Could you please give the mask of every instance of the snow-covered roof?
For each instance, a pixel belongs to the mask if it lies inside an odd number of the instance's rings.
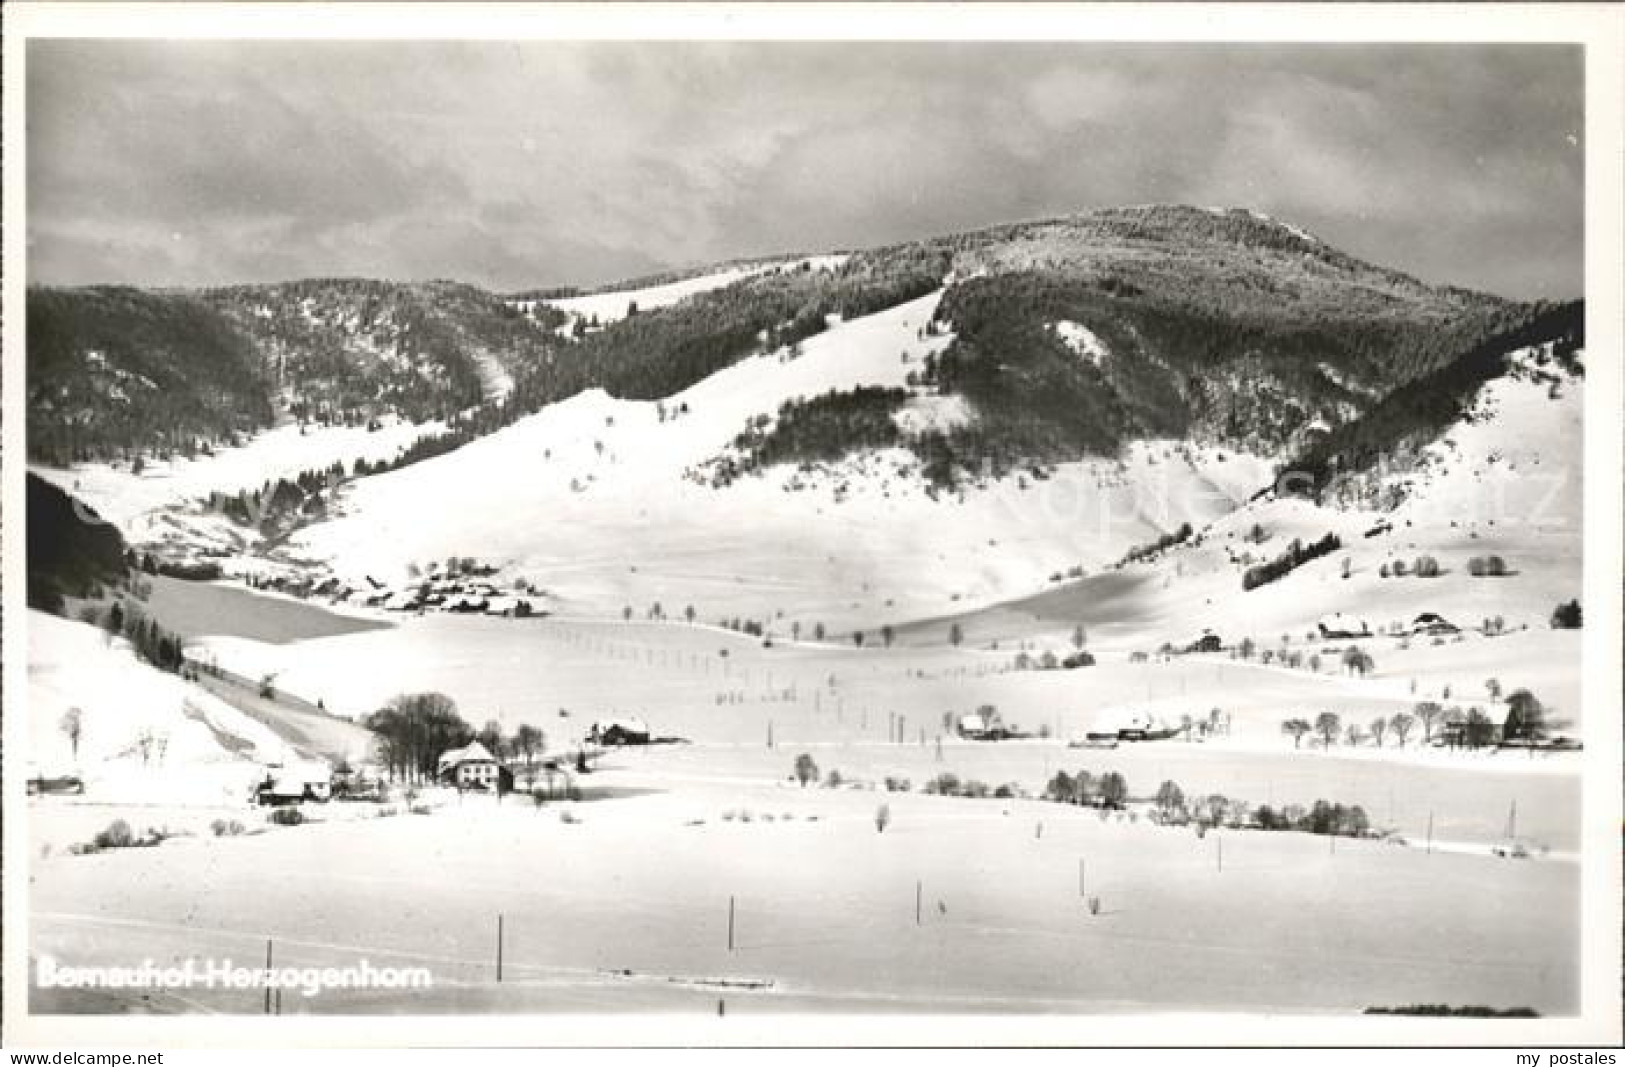
[[[439,757],[438,768],[443,772],[464,763],[477,762],[496,762],[495,758],[483,744],[476,740],[461,748],[449,750]]]
[[[618,718],[603,719],[595,721],[594,726],[601,734],[613,727],[618,727],[625,733],[646,734],[650,732],[648,725],[640,718],[634,717],[616,717]]]
[[[1096,717],[1094,723],[1097,729],[1119,730],[1128,729],[1149,730],[1161,725],[1159,720],[1150,713],[1143,710],[1117,709],[1103,712]]]

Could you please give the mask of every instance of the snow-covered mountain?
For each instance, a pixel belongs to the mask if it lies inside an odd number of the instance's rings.
[[[276,567],[352,587],[402,586],[431,561],[471,557],[548,594],[554,607],[596,613],[694,610],[702,618],[864,625],[950,617],[1036,594],[1059,593],[1132,557],[1180,595],[1155,610],[1194,624],[1232,599],[1246,567],[1335,531],[1345,547],[1273,585],[1294,587],[1344,557],[1410,551],[1413,512],[1508,454],[1497,442],[1538,439],[1578,401],[1576,310],[1524,306],[1425,283],[1350,258],[1290,226],[1251,212],[1151,206],[1008,226],[843,256],[762,261],[604,294],[500,300],[508,334],[467,328],[478,294],[451,285],[414,290],[414,301],[451,300],[439,330],[469,340],[475,404],[441,424],[286,428],[204,456],[40,470],[118,522],[137,548],[202,546],[230,574]],[[321,299],[318,285],[290,304],[238,289],[228,305],[285,350],[290,336],[378,315]],[[1284,467],[1309,470],[1306,499],[1269,491]],[[1544,346],[1550,370],[1506,358],[1514,341]],[[1257,619],[1270,619],[1278,590],[1269,585],[1246,594]],[[1453,513],[1443,538],[1487,538]],[[1269,540],[1239,543],[1254,523],[1281,530]],[[1140,552],[1186,527],[1191,534],[1173,549]],[[244,523],[273,502],[277,522]],[[493,347],[512,332],[524,345]]]

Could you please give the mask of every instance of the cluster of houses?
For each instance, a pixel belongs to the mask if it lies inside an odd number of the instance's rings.
[[[606,748],[669,743],[680,739],[654,737],[647,723],[638,717],[623,716],[594,721],[584,743],[567,751],[537,759],[503,759],[478,740],[443,752],[436,761],[435,782],[461,791],[504,793],[516,791],[561,796],[569,795],[576,774],[586,773]],[[254,791],[254,802],[270,807],[336,800],[385,800],[387,788],[383,769],[373,764],[341,764],[336,768],[316,759],[268,765]]]
[[[1319,638],[1328,640],[1370,638],[1377,635],[1366,620],[1339,612],[1324,616],[1315,622]],[[1387,631],[1395,635],[1418,636],[1447,636],[1461,633],[1461,628],[1434,611],[1418,614],[1409,624],[1401,624]],[[1183,647],[1184,653],[1206,653],[1222,651],[1225,647],[1221,636],[1211,629],[1204,629],[1200,636]]]
[[[989,708],[985,708],[980,711],[961,715],[955,720],[955,732],[961,739],[981,741],[994,741],[1018,739],[1028,736],[1012,723],[1005,723],[997,710]]]
[[[421,613],[431,611],[524,618],[546,614],[527,589],[504,589],[490,580],[491,568],[455,574],[441,571],[438,564],[433,564],[425,576],[401,586],[393,586],[368,576],[362,586],[353,585],[332,575],[312,587],[312,595],[329,597],[333,601],[392,611]]]

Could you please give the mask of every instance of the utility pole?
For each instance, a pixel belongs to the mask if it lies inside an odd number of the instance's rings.
[[[917,880],[916,887],[916,925],[919,926],[923,924],[923,880]]]
[[[503,961],[504,917],[500,912],[497,917],[496,964],[496,982],[501,983],[503,976]]]
[[[735,898],[730,895],[729,900],[727,941],[728,949],[730,953],[734,951],[735,943]]]

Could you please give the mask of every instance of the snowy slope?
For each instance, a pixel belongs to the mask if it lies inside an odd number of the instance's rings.
[[[86,464],[67,469],[30,466],[30,470],[88,504],[133,540],[141,540],[138,519],[151,512],[191,502],[214,491],[230,492],[261,487],[267,481],[342,462],[348,470],[356,459],[391,459],[418,438],[442,428],[437,423],[416,424],[390,419],[376,432],[360,427],[305,427],[289,424],[256,435],[239,448],[218,448],[212,455],[186,459],[177,455],[168,461],[148,459],[141,474],[133,473],[128,465]]]
[[[1374,631],[1436,612],[1469,632],[1460,640],[1382,638],[1362,642],[1377,658],[1376,678],[1389,678],[1393,698],[1439,698],[1447,685],[1457,699],[1483,701],[1485,679],[1498,674],[1506,690],[1526,685],[1572,720],[1579,716],[1579,634],[1549,631],[1548,620],[1557,603],[1581,596],[1582,583],[1581,457],[1584,381],[1569,378],[1557,389],[1519,373],[1485,385],[1471,414],[1425,447],[1420,464],[1376,476],[1406,483],[1408,497],[1393,513],[1322,507],[1300,497],[1262,497],[1198,530],[1199,542],[1124,568],[1125,580],[1135,581],[1130,625],[1093,628],[1093,644],[1111,654],[1154,650],[1166,641],[1182,648],[1211,628],[1229,645],[1251,636],[1260,648],[1278,646],[1285,635],[1301,650],[1315,651],[1303,641],[1321,617],[1339,612],[1367,621]],[[961,620],[967,634],[1005,638],[1046,636],[1061,648],[1070,623],[1039,613],[1026,619],[996,608]],[[1244,592],[1241,580],[1246,567],[1276,558],[1294,538],[1309,544],[1330,532],[1339,535],[1341,550],[1301,566],[1277,581]],[[1381,576],[1382,567],[1433,555],[1442,570],[1435,578]],[[1493,554],[1505,558],[1510,574],[1496,578],[1471,576],[1468,561]],[[1500,618],[1517,637],[1486,637],[1476,632],[1486,619]],[[1266,536],[1261,544],[1248,539],[1256,525]]]
[[[812,270],[834,270],[846,259],[845,255],[826,255],[781,264],[774,262],[744,265],[671,283],[639,289],[607,292],[542,301],[570,315],[570,321],[558,331],[568,335],[577,320],[596,320],[601,327],[625,318],[629,305],[634,304],[641,310],[651,310],[672,305],[697,294],[724,287],[747,278],[758,276],[780,266],[795,268],[805,261]]]
[[[1261,460],[1173,444],[1138,445],[1120,459],[1063,464],[1045,481],[1021,475],[966,490],[962,497],[929,495],[912,455],[900,450],[865,454],[807,471],[782,466],[717,491],[684,475],[723,451],[751,418],[773,414],[785,400],[861,385],[900,386],[926,353],[943,349],[951,338],[921,335],[940,293],[849,322],[804,341],[799,358],[783,351],[743,361],[657,404],[614,400],[598,390],[581,394],[444,457],[356,484],[342,503],[343,517],[302,531],[293,547],[351,576],[395,580],[409,564],[456,554],[477,556],[530,578],[580,610],[614,613],[624,604],[694,605],[702,617],[796,615],[873,623],[943,612],[1032,590],[1071,566],[1097,567],[1184,521],[1206,522],[1228,511],[1269,478]],[[973,418],[973,412],[914,410],[913,418]]]
[[[28,761],[41,775],[76,774],[84,780],[88,799],[183,803],[215,803],[243,800],[267,763],[294,763],[300,756],[267,728],[195,686],[138,661],[122,639],[111,639],[97,628],[33,611],[29,612],[28,713]],[[77,754],[61,723],[71,708],[79,710],[81,725]]]

